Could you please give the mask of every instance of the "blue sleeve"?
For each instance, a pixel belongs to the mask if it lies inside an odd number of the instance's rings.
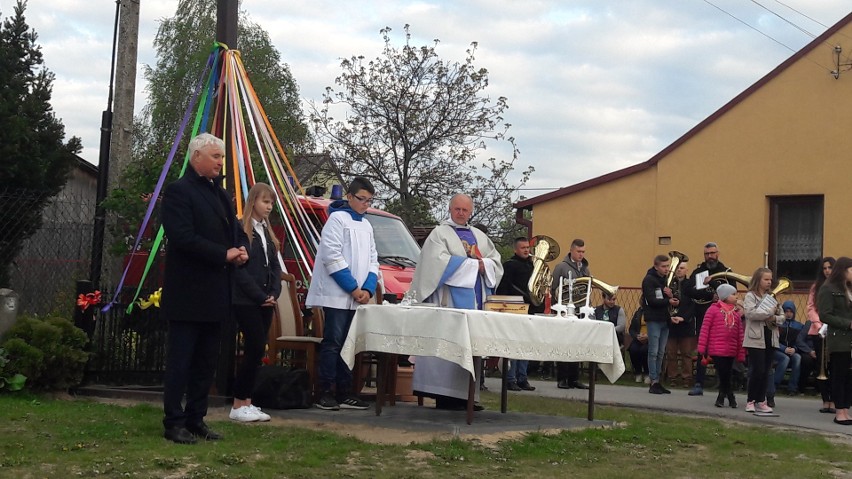
[[[375,295],[375,293],[377,282],[377,276],[374,272],[370,272],[361,288],[362,289],[369,292],[371,297]]]
[[[335,272],[330,275],[334,280],[342,289],[348,293],[350,293],[358,288],[357,282],[351,273],[348,267]]]

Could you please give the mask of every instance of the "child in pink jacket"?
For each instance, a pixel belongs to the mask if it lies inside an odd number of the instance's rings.
[[[715,407],[723,407],[726,396],[731,408],[737,408],[735,396],[731,388],[731,378],[734,361],[745,361],[745,350],[742,346],[743,342],[744,329],[741,319],[741,313],[737,304],[738,294],[735,287],[728,284],[724,284],[715,289],[719,300],[710,306],[705,315],[699,337],[698,352],[705,357],[710,356],[713,361],[719,382],[719,393],[715,403]]]

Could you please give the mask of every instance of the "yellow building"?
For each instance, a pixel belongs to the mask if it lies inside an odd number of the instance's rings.
[[[532,235],[545,234],[559,241],[564,256],[573,238],[583,238],[594,277],[615,285],[638,287],[654,256],[675,250],[688,254],[691,268],[703,261],[703,245],[709,241],[718,242],[721,261],[735,272],[748,275],[766,262],[775,271],[794,280],[798,289],[810,286],[821,255],[852,256],[852,180],[852,72],[850,68],[852,49],[852,13],[663,150],[645,162],[517,203],[518,210],[532,210]]]

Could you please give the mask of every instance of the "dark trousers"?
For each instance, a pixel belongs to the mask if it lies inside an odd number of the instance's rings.
[[[643,374],[647,375],[649,371],[648,368],[648,344],[639,342],[637,339],[631,342],[628,350],[629,352],[634,374],[637,375]]]
[[[566,380],[569,382],[577,382],[579,379],[579,371],[580,363],[572,362],[557,362],[557,381],[561,381]]]
[[[735,358],[733,357],[714,356],[712,357],[719,382],[718,386],[720,395],[727,395],[733,392],[731,385],[732,371]]]
[[[748,352],[748,388],[747,401],[762,402],[766,400],[766,396],[768,381],[768,372],[774,353],[773,348],[746,348]]]
[[[234,384],[234,398],[242,400],[250,398],[254,386],[257,373],[262,364],[262,360],[265,354],[266,346],[274,308],[268,307],[241,305],[234,305],[235,317],[243,336],[244,350],[243,360],[237,372]]]
[[[852,363],[852,357],[848,351],[846,352],[834,352],[830,353],[831,371],[831,378],[830,378],[833,401],[837,409],[848,409],[852,404],[852,372],[850,369],[850,363]]]
[[[207,413],[209,392],[213,382],[218,359],[221,324],[217,322],[170,321],[168,330],[166,368],[164,376],[164,416],[163,423],[166,428],[179,427],[187,425],[196,425],[202,422]],[[182,406],[183,395],[186,394],[186,406]]]
[[[319,360],[319,385],[323,392],[332,391],[332,385],[336,385],[336,392],[338,396],[344,396],[350,394],[352,383],[352,375],[351,371],[341,357],[340,352],[345,341],[356,310],[339,309],[324,307],[323,339],[320,345]]]

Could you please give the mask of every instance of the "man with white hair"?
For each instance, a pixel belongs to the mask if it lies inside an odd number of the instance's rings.
[[[416,293],[416,299],[442,306],[463,309],[481,309],[487,295],[492,293],[499,283],[503,273],[501,257],[491,240],[480,230],[468,224],[473,212],[473,200],[466,194],[455,194],[449,204],[450,218],[434,229],[424,243],[411,287]],[[413,388],[416,394],[436,398],[436,408],[447,409],[465,409],[468,397],[469,373],[459,365],[436,357],[418,356],[415,361]]]
[[[183,176],[166,188],[162,199],[161,220],[168,239],[160,316],[168,322],[167,356],[164,380],[164,437],[176,443],[193,444],[197,437],[208,440],[221,439],[221,435],[210,430],[203,420],[207,413],[209,391],[213,382],[219,354],[221,325],[228,320],[231,304],[231,270],[249,260],[245,244],[237,244],[237,221],[230,197],[222,187],[220,174],[225,157],[223,140],[204,132],[189,142],[190,163]],[[186,405],[181,404],[185,393]]]

